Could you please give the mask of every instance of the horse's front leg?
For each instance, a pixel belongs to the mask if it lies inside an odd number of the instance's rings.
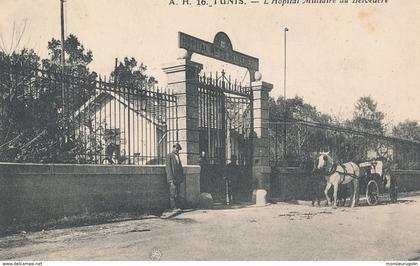
[[[334,189],[333,200],[333,206],[334,208],[337,207],[338,191],[338,183],[334,183],[333,185]]]
[[[324,191],[325,196],[326,196],[328,206],[329,205],[331,205],[331,200],[328,194],[329,189],[330,189],[332,184],[331,183],[327,183],[326,187]]]
[[[350,198],[350,207],[353,206],[354,202],[353,204],[354,200],[354,193],[355,189],[354,187],[354,183],[353,181],[351,182],[352,186],[350,186],[350,193],[351,191],[350,195],[349,200]]]
[[[354,178],[352,182],[353,184],[353,193],[352,197],[351,208],[354,208],[357,203],[358,203],[359,189],[359,180],[355,178],[355,180]]]

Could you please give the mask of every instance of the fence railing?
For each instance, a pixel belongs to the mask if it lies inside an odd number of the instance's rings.
[[[321,151],[329,151],[336,160],[343,162],[351,161],[360,162],[379,157],[384,157],[390,160],[394,163],[394,167],[401,169],[420,169],[420,143],[413,141],[366,132],[356,130],[349,128],[298,120],[290,120],[288,121],[270,121],[269,128],[270,164],[274,166],[290,166],[295,167],[300,166],[304,161],[312,158]]]
[[[35,69],[17,69],[1,65],[0,72],[0,89],[3,95],[12,95],[1,100],[0,115],[0,161],[45,162],[68,163],[119,164],[162,164],[166,154],[178,139],[177,110],[177,97],[167,90],[159,88],[155,85],[139,87],[119,84],[115,80],[96,78],[83,78]]]
[[[241,165],[249,165],[251,160],[252,103],[252,91],[250,87],[243,86],[238,82],[234,81],[232,82],[230,77],[226,77],[224,71],[221,73],[200,75],[195,82],[198,92],[198,120],[199,144],[200,154],[207,164],[223,164],[231,160],[231,156],[235,154],[237,162]]]

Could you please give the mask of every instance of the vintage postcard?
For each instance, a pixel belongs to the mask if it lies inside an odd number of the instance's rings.
[[[0,0],[0,260],[3,265],[47,265],[56,261],[94,263],[100,261],[131,264],[148,261],[273,261],[277,263],[361,262],[388,265],[416,265],[420,257],[420,17],[420,0],[22,0]]]

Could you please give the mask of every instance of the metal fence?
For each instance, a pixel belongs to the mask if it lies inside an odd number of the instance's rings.
[[[2,94],[8,91],[12,96],[3,101],[0,110],[0,161],[81,163],[104,164],[162,164],[166,154],[178,138],[177,111],[177,99],[173,94],[154,85],[139,87],[119,84],[116,80],[97,78],[83,78],[36,69],[26,69],[1,66],[0,70],[1,90]]]
[[[202,157],[205,157],[206,163],[215,165],[224,164],[231,159],[232,155],[236,156],[237,162],[241,165],[250,164],[251,152],[252,110],[252,92],[250,87],[244,86],[237,82],[232,82],[230,78],[222,71],[221,75],[219,73],[199,76],[195,84],[198,90],[199,149]]]
[[[311,158],[321,151],[329,151],[335,159],[342,162],[353,161],[359,163],[373,158],[384,157],[392,161],[395,167],[401,169],[420,169],[420,143],[413,141],[355,130],[354,129],[312,122],[295,120],[290,120],[285,122],[271,121],[269,125],[270,164],[273,166],[287,166],[298,167],[306,160]]]

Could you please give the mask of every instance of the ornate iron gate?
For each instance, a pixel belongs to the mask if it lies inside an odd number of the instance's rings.
[[[232,82],[226,77],[223,71],[221,75],[199,76],[197,84],[198,88],[199,126],[199,147],[201,158],[201,191],[211,193],[216,201],[224,201],[226,188],[224,179],[225,173],[225,166],[232,161],[232,155],[236,156],[238,165],[238,181],[234,188],[241,200],[250,193],[251,177],[250,172],[251,168],[252,142],[252,91],[250,87],[246,87],[236,82]]]

